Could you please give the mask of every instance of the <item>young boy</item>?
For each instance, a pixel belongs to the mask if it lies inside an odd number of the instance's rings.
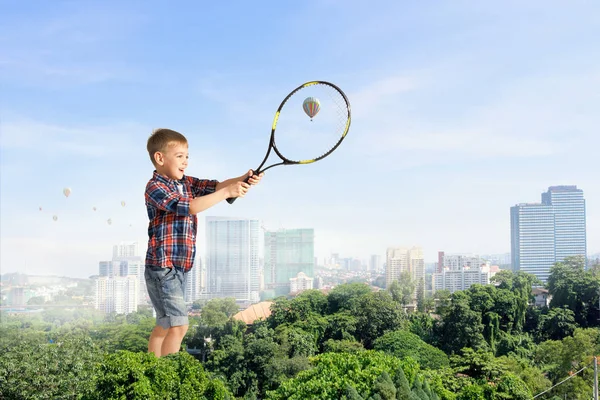
[[[184,299],[185,282],[187,273],[193,267],[197,227],[197,214],[230,197],[244,197],[251,185],[258,184],[264,174],[254,175],[252,169],[242,176],[219,182],[215,180],[204,180],[184,175],[184,171],[188,164],[188,140],[180,133],[167,129],[158,129],[148,138],[147,149],[155,169],[153,176],[146,186],[145,201],[150,222],[148,229],[149,240],[145,263],[145,278],[150,299],[156,312],[156,324],[149,338],[148,351],[159,357],[179,351],[188,327],[187,308]],[[248,184],[243,181],[250,176]]]

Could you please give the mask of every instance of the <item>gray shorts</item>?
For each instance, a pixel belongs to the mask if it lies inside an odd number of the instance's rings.
[[[175,267],[173,268],[164,268],[152,266],[145,266],[145,277],[148,293],[156,313],[156,324],[162,328],[167,329],[173,326],[180,326],[189,324],[187,308],[184,298],[185,285],[187,273],[184,273],[183,269]]]

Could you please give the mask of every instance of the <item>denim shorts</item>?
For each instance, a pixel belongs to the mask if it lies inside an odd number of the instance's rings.
[[[167,329],[173,326],[189,325],[187,306],[184,299],[184,295],[186,279],[187,274],[182,269],[177,267],[171,268],[166,268],[151,266],[145,266],[145,277],[148,293],[156,313],[156,324],[162,328]]]

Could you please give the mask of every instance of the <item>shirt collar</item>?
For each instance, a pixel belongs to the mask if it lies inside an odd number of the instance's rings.
[[[175,180],[167,177],[160,174],[155,170],[153,172],[153,179],[161,182],[167,184],[179,184],[183,185],[183,184],[185,180],[186,176],[184,175],[181,180]]]

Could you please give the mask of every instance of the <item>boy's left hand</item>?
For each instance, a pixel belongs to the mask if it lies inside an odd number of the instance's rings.
[[[262,172],[258,175],[255,175],[253,170],[249,170],[248,173],[249,178],[248,183],[252,185],[255,185],[259,183],[264,175],[264,172]]]

